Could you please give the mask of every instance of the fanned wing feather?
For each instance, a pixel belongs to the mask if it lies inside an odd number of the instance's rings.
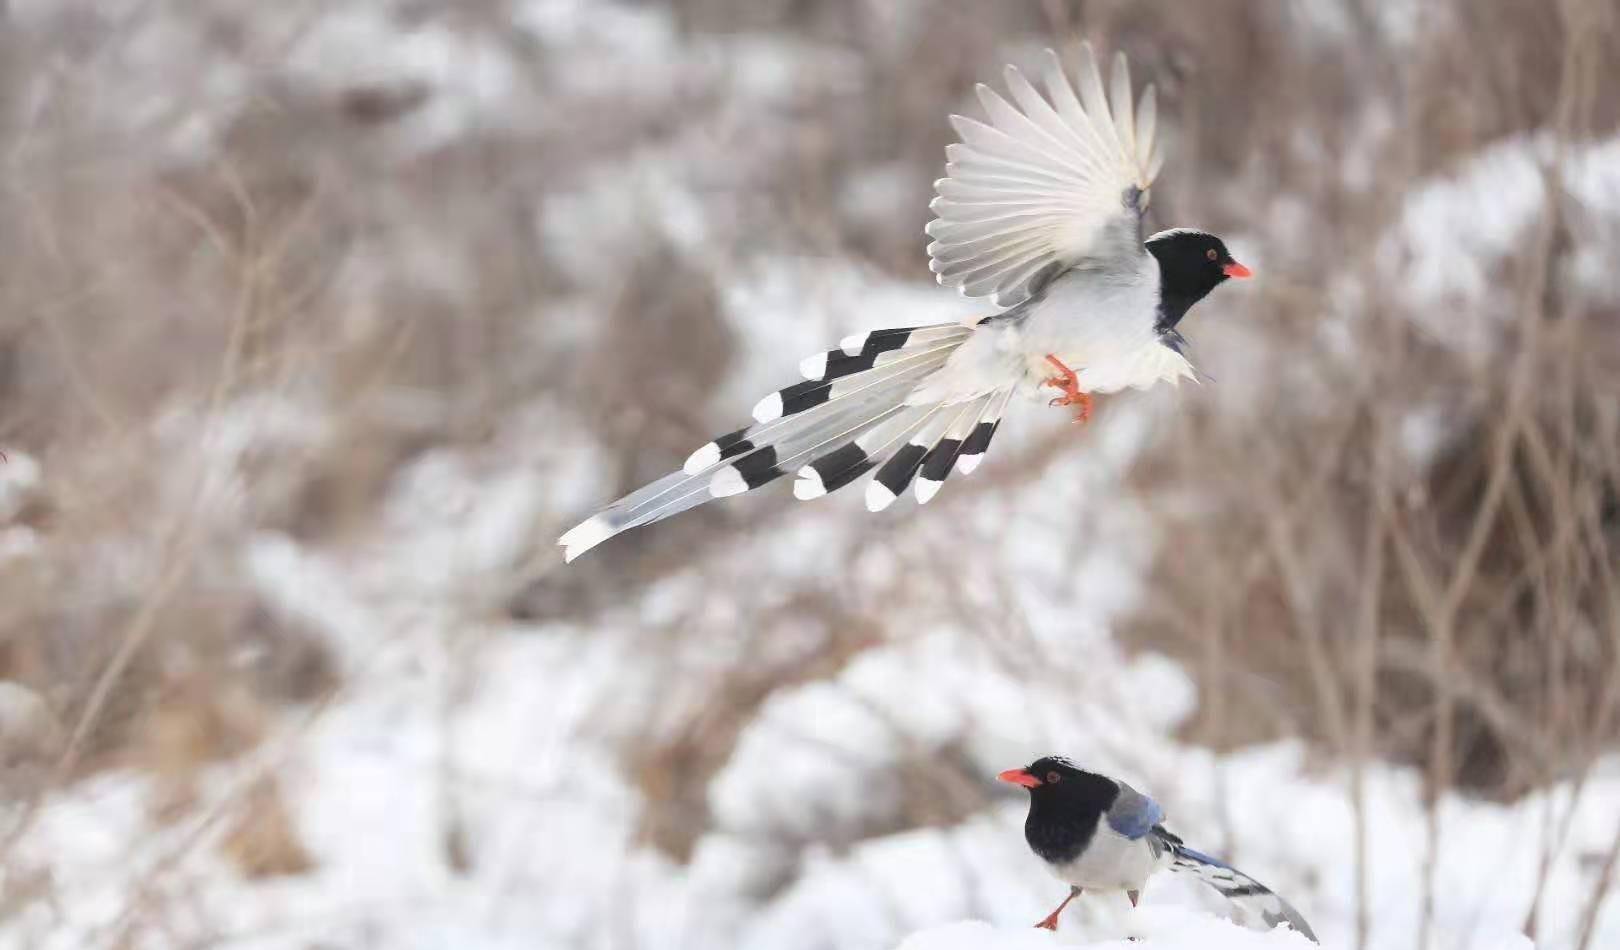
[[[947,177],[936,182],[935,218],[929,225],[931,267],[941,284],[955,287],[968,296],[988,296],[1007,307],[1028,298],[1030,278],[1054,261],[1071,264],[1086,258],[1140,252],[1135,243],[1138,222],[1159,167],[1156,96],[1149,86],[1138,109],[1133,104],[1129,70],[1123,55],[1115,58],[1107,90],[1090,44],[1083,46],[1076,88],[1065,76],[1056,54],[1048,50],[1042,72],[1045,97],[1013,66],[1004,73],[1012,103],[985,85],[976,90],[990,123],[959,116],[950,119],[962,141],[947,148]],[[1129,244],[1109,239],[1115,234],[1130,235]]]

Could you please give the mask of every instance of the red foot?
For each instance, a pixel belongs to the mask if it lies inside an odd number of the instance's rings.
[[[1059,916],[1067,905],[1071,901],[1082,892],[1080,887],[1071,886],[1071,890],[1068,896],[1043,920],[1034,925],[1037,928],[1056,932]]]
[[[1079,411],[1074,421],[1081,425],[1089,420],[1092,410],[1092,400],[1090,395],[1080,390],[1076,373],[1051,353],[1044,358],[1056,367],[1062,375],[1046,379],[1042,384],[1063,390],[1063,395],[1049,401],[1049,406],[1079,406]]]

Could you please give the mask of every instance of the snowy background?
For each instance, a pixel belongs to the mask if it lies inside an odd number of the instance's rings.
[[[1238,930],[1207,891],[1157,878],[1135,912],[1117,894],[1077,900],[1056,936],[1029,929],[1065,893],[1022,844],[1025,798],[993,774],[1058,751],[1153,793],[1189,844],[1225,857],[1292,900],[1329,947],[1507,950],[1620,946],[1620,241],[1620,11],[1608,0],[1008,0],[214,0],[0,0],[0,666],[0,946],[24,948],[767,948],[1304,947],[1296,936]],[[1128,53],[1138,82],[1155,81],[1170,145],[1150,224],[1216,229],[1258,278],[1213,294],[1184,324],[1208,385],[1106,398],[1085,430],[1037,404],[1016,406],[983,466],[928,505],[867,516],[856,493],[800,504],[780,485],[619,538],[564,569],[554,538],[598,506],[669,470],[841,335],[978,313],[928,279],[922,230],[953,112],[975,112],[971,84],[1085,39]]]

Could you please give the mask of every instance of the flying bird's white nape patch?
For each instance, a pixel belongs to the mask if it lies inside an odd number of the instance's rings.
[[[1210,233],[1197,228],[1187,227],[1175,227],[1159,231],[1148,237],[1145,243],[1151,243],[1155,241],[1180,235],[1205,235]]]

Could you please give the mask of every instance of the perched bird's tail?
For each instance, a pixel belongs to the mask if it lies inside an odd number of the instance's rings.
[[[838,348],[806,358],[799,366],[806,380],[770,394],[753,407],[754,423],[708,442],[691,454],[680,469],[618,500],[558,538],[568,561],[621,532],[666,518],[709,500],[753,490],[789,472],[797,472],[794,495],[803,500],[830,493],[877,469],[866,495],[867,508],[880,511],[915,481],[918,502],[929,500],[954,468],[968,473],[980,462],[1013,390],[1012,384],[952,403],[908,404],[907,399],[920,382],[940,369],[952,352],[973,334],[971,324],[944,324],[872,331],[845,338]]]
[[[1194,875],[1238,906],[1259,915],[1269,928],[1285,923],[1312,941],[1319,942],[1308,924],[1295,908],[1268,888],[1252,878],[1223,862],[1187,847],[1174,835],[1157,828],[1158,836],[1168,847],[1171,857],[1170,870]]]

